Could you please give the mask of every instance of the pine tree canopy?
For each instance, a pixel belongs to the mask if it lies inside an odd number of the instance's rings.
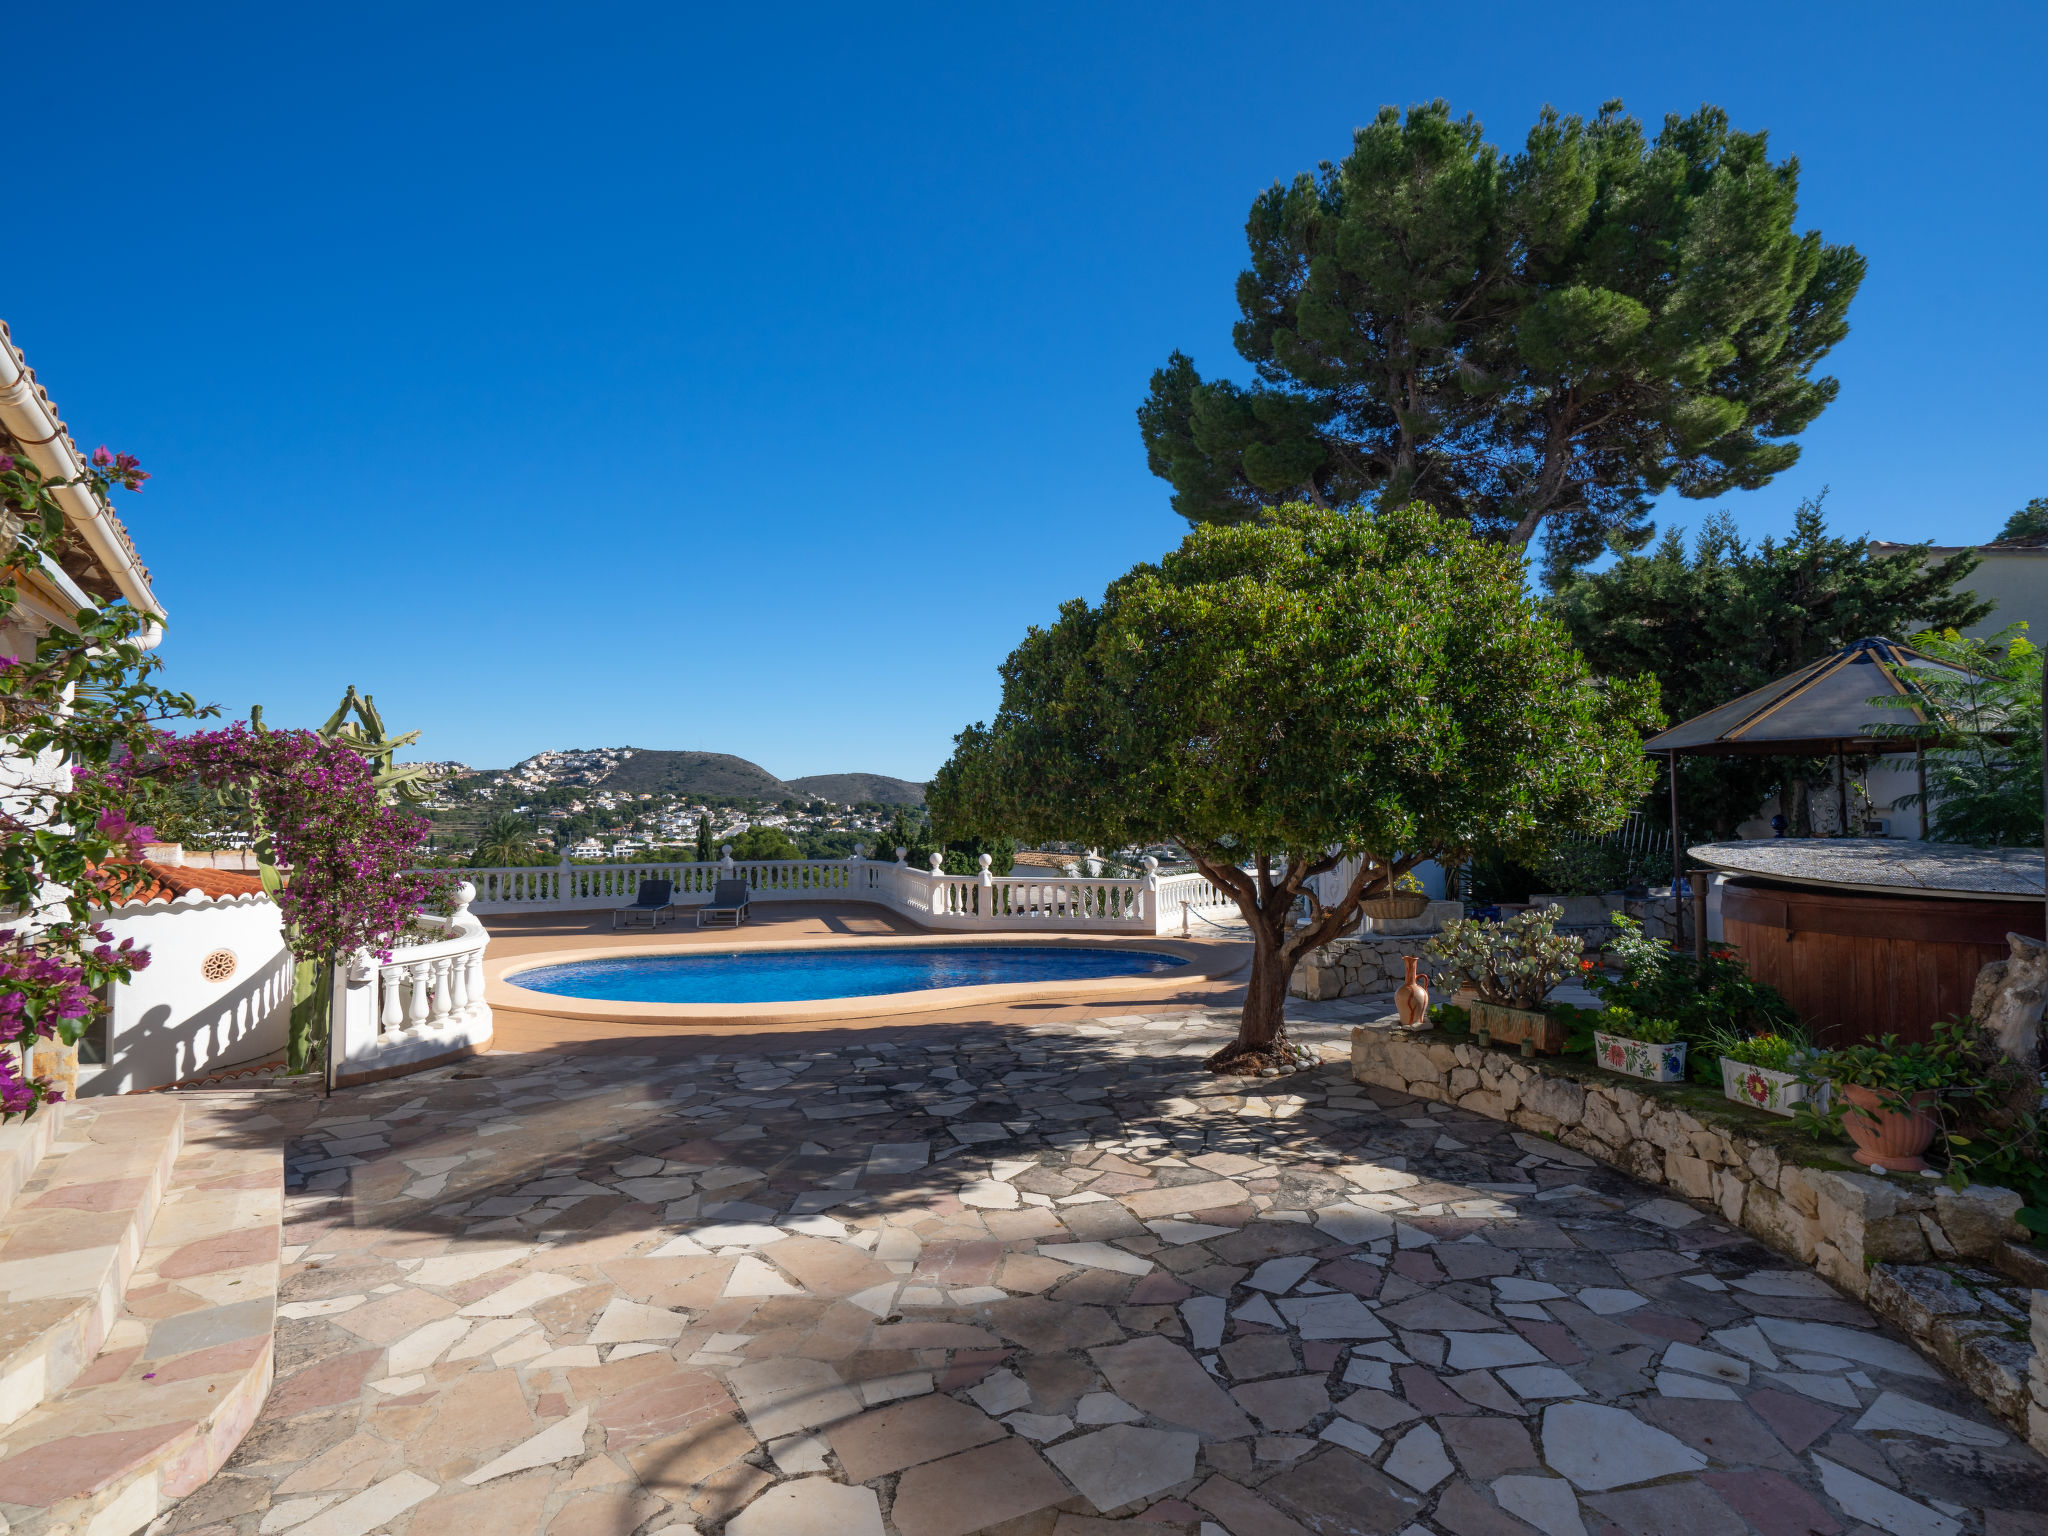
[[[1251,265],[1238,279],[1235,348],[1256,372],[1253,384],[1202,379],[1188,355],[1175,351],[1137,413],[1151,469],[1172,484],[1174,508],[1193,522],[1235,522],[1288,498],[1336,507],[1425,501],[1491,537],[1524,544],[1542,527],[1553,573],[1649,540],[1648,502],[1671,487],[1692,498],[1763,486],[1798,458],[1796,438],[1837,394],[1837,383],[1814,368],[1847,331],[1847,310],[1865,271],[1858,252],[1795,230],[1798,161],[1770,161],[1765,134],[1734,132],[1718,107],[1668,118],[1654,139],[1614,101],[1588,121],[1546,108],[1516,156],[1484,142],[1481,125],[1439,101],[1401,113],[1389,106],[1355,136],[1351,155],[1261,193],[1246,223]]]
[[[2010,516],[1996,538],[2001,541],[2048,534],[2048,497],[2036,497]]]

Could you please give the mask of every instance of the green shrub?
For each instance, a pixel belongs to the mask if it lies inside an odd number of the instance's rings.
[[[1793,1071],[1796,1065],[1812,1048],[1802,1034],[1772,1032],[1748,1037],[1726,1036],[1706,1042],[1719,1055],[1747,1065],[1783,1072]]]
[[[1426,947],[1433,975],[1450,990],[1469,985],[1485,1002],[1528,1009],[1540,1008],[1549,992],[1578,970],[1583,941],[1575,936],[1557,934],[1554,926],[1559,909],[1551,907],[1526,911],[1504,920],[1460,919],[1451,921]]]
[[[1626,1007],[1610,1006],[1598,1015],[1597,1026],[1603,1033],[1650,1044],[1670,1043],[1681,1038],[1680,1026],[1672,1019],[1641,1016]]]
[[[1743,962],[1725,945],[1710,945],[1704,962],[1674,950],[1667,942],[1646,937],[1638,921],[1616,913],[1610,918],[1620,935],[1607,946],[1619,972],[1612,977],[1595,967],[1587,971],[1584,984],[1610,1008],[1623,1008],[1638,1016],[1671,1020],[1689,1045],[1689,1073],[1701,1082],[1719,1082],[1718,1056],[1721,1042],[1797,1028],[1794,1013],[1777,990],[1752,978]]]

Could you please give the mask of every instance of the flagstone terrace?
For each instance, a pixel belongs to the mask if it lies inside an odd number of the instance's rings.
[[[795,1036],[553,1042],[319,1100],[275,1092],[212,1100],[250,1148],[285,1148],[287,1193],[274,1388],[229,1464],[161,1518],[165,1536],[434,1536],[447,1532],[903,1536],[1098,1536],[1114,1527],[1191,1536],[1437,1531],[1463,1536],[1661,1536],[1681,1532],[2025,1536],[2048,1529],[2048,1466],[1858,1304],[1721,1220],[1564,1147],[1463,1109],[1352,1081],[1348,1027],[1379,1009],[1347,1001],[1291,1009],[1326,1065],[1285,1079],[1214,1079],[1199,1064],[1233,1025],[1212,1003],[1114,1015],[1083,1010]],[[19,1530],[37,1529],[33,1510],[2,1504]]]

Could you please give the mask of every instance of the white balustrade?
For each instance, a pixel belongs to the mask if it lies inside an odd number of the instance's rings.
[[[446,936],[393,947],[385,956],[363,952],[348,965],[336,968],[333,1021],[341,1047],[338,1063],[339,1076],[346,1079],[460,1053],[488,1042],[492,1031],[491,1011],[484,997],[483,958],[489,935],[473,910],[478,887],[466,880],[457,887],[457,906],[448,917],[420,913],[414,921],[422,928],[439,931]]]
[[[1021,865],[1009,875],[993,876],[985,860],[979,875],[946,875],[935,856],[931,870],[910,867],[899,849],[896,862],[853,857],[843,860],[733,861],[729,849],[719,861],[505,868],[464,871],[477,888],[473,910],[492,915],[604,910],[632,904],[644,879],[669,880],[675,900],[686,909],[709,900],[719,878],[746,878],[753,903],[811,900],[872,903],[901,912],[922,927],[947,930],[1025,931],[1038,930],[1180,933],[1188,911],[1234,910],[1235,901],[1198,873],[1159,877],[1156,860],[1146,859],[1147,874],[1137,878],[1068,877]]]

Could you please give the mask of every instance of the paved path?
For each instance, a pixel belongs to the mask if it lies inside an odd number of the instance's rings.
[[[1136,1536],[1437,1531],[1462,1536],[1725,1536],[1884,1531],[1900,1536],[2037,1536],[2048,1529],[2048,1467],[1865,1311],[1717,1219],[1502,1124],[1352,1084],[1340,1063],[1280,1080],[1215,1080],[1199,1069],[1227,1025],[1198,1013],[1008,1029],[869,1031],[842,1048],[683,1058],[516,1055],[316,1101],[274,1100],[245,1126],[250,1137],[290,1135],[291,1205],[276,1388],[230,1466],[161,1522],[162,1531],[308,1536],[583,1536],[726,1531],[735,1536],[1096,1536],[1126,1522]],[[1344,1008],[1301,1030],[1337,1055]]]

